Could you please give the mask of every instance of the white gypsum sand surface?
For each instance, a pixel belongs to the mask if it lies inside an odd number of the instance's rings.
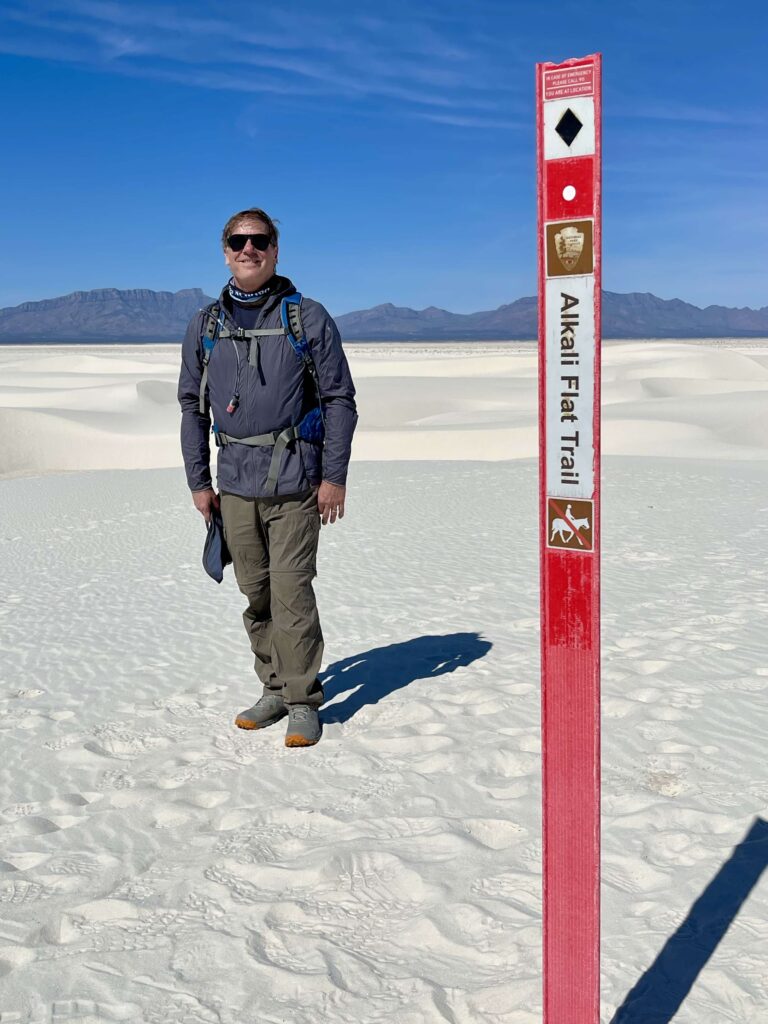
[[[0,429],[5,442],[0,451],[0,478],[92,469],[164,468],[181,465],[177,392],[179,345],[83,346],[0,346]],[[534,343],[351,344],[346,347],[358,391],[360,420],[353,450],[354,460],[504,460],[537,456],[537,355]],[[686,341],[628,341],[603,344],[603,453],[739,459],[768,458],[768,436],[764,428],[764,412],[768,396],[768,341],[756,339],[729,343]]]
[[[388,461],[361,460],[351,468],[348,516],[322,533],[317,589],[326,639],[325,738],[311,750],[286,750],[281,726],[253,734],[234,729],[231,717],[258,694],[240,618],[243,601],[230,574],[218,589],[199,566],[204,532],[178,469],[100,470],[1,481],[0,721],[0,1013],[16,1024],[74,1021],[353,1022],[534,1024],[541,1020],[540,794],[537,472],[522,431],[535,438],[535,357],[531,346],[353,350],[365,437],[389,436]],[[716,879],[755,820],[766,815],[766,512],[765,433],[745,414],[740,393],[765,389],[766,352],[759,347],[625,342],[605,349],[605,432],[636,452],[605,457],[603,503],[603,1015],[606,1022],[708,892],[731,925],[709,958],[701,954],[707,931],[677,945],[649,994],[640,988],[625,1021],[661,1022],[698,955],[701,970],[674,1021],[762,1022],[768,1005],[768,897],[763,879],[741,903]],[[115,454],[104,434],[143,436],[144,422],[124,430],[107,421],[112,399],[89,406],[83,391],[149,380],[173,387],[172,357],[142,348],[86,355],[102,366],[62,358],[37,385],[57,391],[54,409],[77,407],[84,438]],[[429,381],[459,387],[432,393],[434,452],[428,461],[404,460],[420,442],[419,395]],[[490,413],[520,435],[508,458],[489,454],[495,432],[477,415]],[[144,398],[114,398],[114,413],[141,420]],[[24,369],[24,355],[9,374],[0,349],[4,401]],[[69,392],[60,379],[66,366],[79,375]],[[729,394],[732,418],[711,400]],[[150,445],[123,449],[145,459]]]

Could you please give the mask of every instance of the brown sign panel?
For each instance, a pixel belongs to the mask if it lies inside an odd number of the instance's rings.
[[[547,276],[552,277],[593,274],[594,270],[593,245],[593,221],[589,219],[546,223],[546,248]]]
[[[547,497],[547,547],[588,552],[593,551],[593,522],[594,510],[592,501],[572,498],[559,498]]]

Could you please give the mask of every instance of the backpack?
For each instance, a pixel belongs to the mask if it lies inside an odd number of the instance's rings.
[[[318,374],[304,330],[301,317],[301,294],[297,292],[282,298],[281,304],[281,328],[246,329],[237,328],[233,331],[226,325],[224,312],[217,301],[205,309],[209,322],[202,336],[203,352],[203,371],[201,376],[199,406],[201,414],[205,415],[205,396],[210,358],[219,339],[249,339],[258,347],[258,338],[269,335],[285,335],[313,382],[317,398],[317,406],[309,411],[300,422],[285,429],[245,438],[239,438],[225,434],[214,421],[212,428],[217,448],[233,443],[255,446],[273,446],[273,453],[267,480],[268,493],[275,493],[283,451],[289,444],[298,439],[321,445],[325,435],[325,415]]]

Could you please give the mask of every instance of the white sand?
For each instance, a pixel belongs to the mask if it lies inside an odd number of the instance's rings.
[[[236,731],[230,720],[257,692],[239,616],[243,602],[230,575],[219,589],[199,567],[203,530],[177,467],[176,349],[0,349],[1,470],[21,478],[1,481],[0,707],[0,1023],[309,1024],[539,1024],[540,1000],[540,801],[535,356],[530,345],[470,347],[349,347],[362,412],[344,524],[323,531],[318,589],[326,636],[327,704],[324,741],[309,751],[286,750],[281,726],[257,734]],[[694,925],[622,1021],[662,1024],[692,963],[702,969],[674,1022],[758,1024],[768,1019],[768,898],[765,875],[743,902],[716,876],[765,807],[768,792],[766,614],[768,344],[626,343],[607,344],[604,359],[603,737],[604,863],[603,1023],[608,1021],[694,907]],[[707,957],[706,893],[732,924]],[[765,839],[753,857],[768,863]]]
[[[176,396],[179,346],[150,346],[72,346],[67,349],[42,347],[0,347],[0,431],[6,442],[0,448],[0,477],[91,469],[163,468],[181,465],[178,440],[179,412]],[[358,390],[361,418],[353,452],[355,460],[503,460],[534,457],[537,452],[536,402],[537,356],[533,344],[502,343],[476,346],[349,345],[348,352]],[[606,343],[603,356],[604,454],[660,455],[743,460],[768,458],[768,432],[763,426],[768,399],[768,341],[721,344],[640,341]]]

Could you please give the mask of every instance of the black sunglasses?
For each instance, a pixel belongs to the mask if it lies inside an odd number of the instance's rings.
[[[271,239],[268,235],[261,233],[256,234],[232,234],[227,237],[227,246],[232,250],[238,252],[243,250],[248,240],[250,240],[253,247],[262,252],[267,250],[271,243]]]

